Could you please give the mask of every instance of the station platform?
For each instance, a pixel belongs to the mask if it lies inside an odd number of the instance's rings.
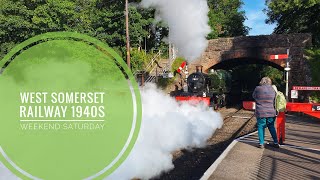
[[[284,144],[280,148],[276,148],[267,145],[264,149],[257,148],[258,140],[257,132],[252,133],[234,140],[216,161],[210,167],[204,174],[201,180],[220,180],[269,179],[320,179],[320,119],[313,118],[308,116],[286,115],[286,138]],[[269,131],[266,128],[266,138],[265,142],[272,142]]]

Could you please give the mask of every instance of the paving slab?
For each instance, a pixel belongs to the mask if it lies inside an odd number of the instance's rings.
[[[236,180],[251,179],[313,179],[320,179],[320,119],[317,119],[306,116],[286,115],[286,139],[283,145],[279,149],[267,145],[265,149],[257,148],[258,142],[257,133],[253,133],[247,136],[235,140],[221,156],[207,171],[201,180],[227,180],[232,179]],[[266,130],[266,142],[272,142],[268,130]]]

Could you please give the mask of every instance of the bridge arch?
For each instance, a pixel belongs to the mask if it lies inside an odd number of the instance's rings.
[[[292,89],[292,86],[307,86],[311,85],[311,71],[305,55],[305,49],[312,46],[312,38],[311,34],[304,33],[300,34],[279,34],[256,36],[245,36],[229,38],[222,38],[209,40],[207,49],[206,50],[199,59],[194,62],[189,64],[189,71],[194,73],[196,65],[203,65],[203,71],[206,72],[212,67],[216,68],[220,66],[234,65],[244,63],[252,63],[259,64],[263,63],[283,71],[286,64],[286,60],[270,60],[269,56],[273,54],[286,54],[288,49],[290,49],[290,58],[291,56],[290,66],[291,70],[289,74],[289,89]]]

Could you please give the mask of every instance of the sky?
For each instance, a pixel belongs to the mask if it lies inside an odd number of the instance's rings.
[[[275,28],[276,24],[272,24],[272,25],[264,23],[267,18],[267,15],[262,11],[265,7],[266,9],[265,0],[243,0],[244,4],[242,8],[245,11],[247,19],[244,24],[252,29],[249,31],[249,35],[268,35],[272,33],[274,28]]]

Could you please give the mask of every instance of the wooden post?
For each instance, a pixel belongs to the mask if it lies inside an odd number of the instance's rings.
[[[156,67],[156,84],[158,81],[158,67]]]
[[[131,69],[130,60],[130,44],[129,29],[129,17],[128,4],[128,0],[126,0],[125,3],[125,8],[126,24],[126,40],[127,56],[127,64],[129,68],[130,69]]]
[[[145,72],[143,71],[142,70],[141,77],[141,86],[144,86],[144,76]]]

